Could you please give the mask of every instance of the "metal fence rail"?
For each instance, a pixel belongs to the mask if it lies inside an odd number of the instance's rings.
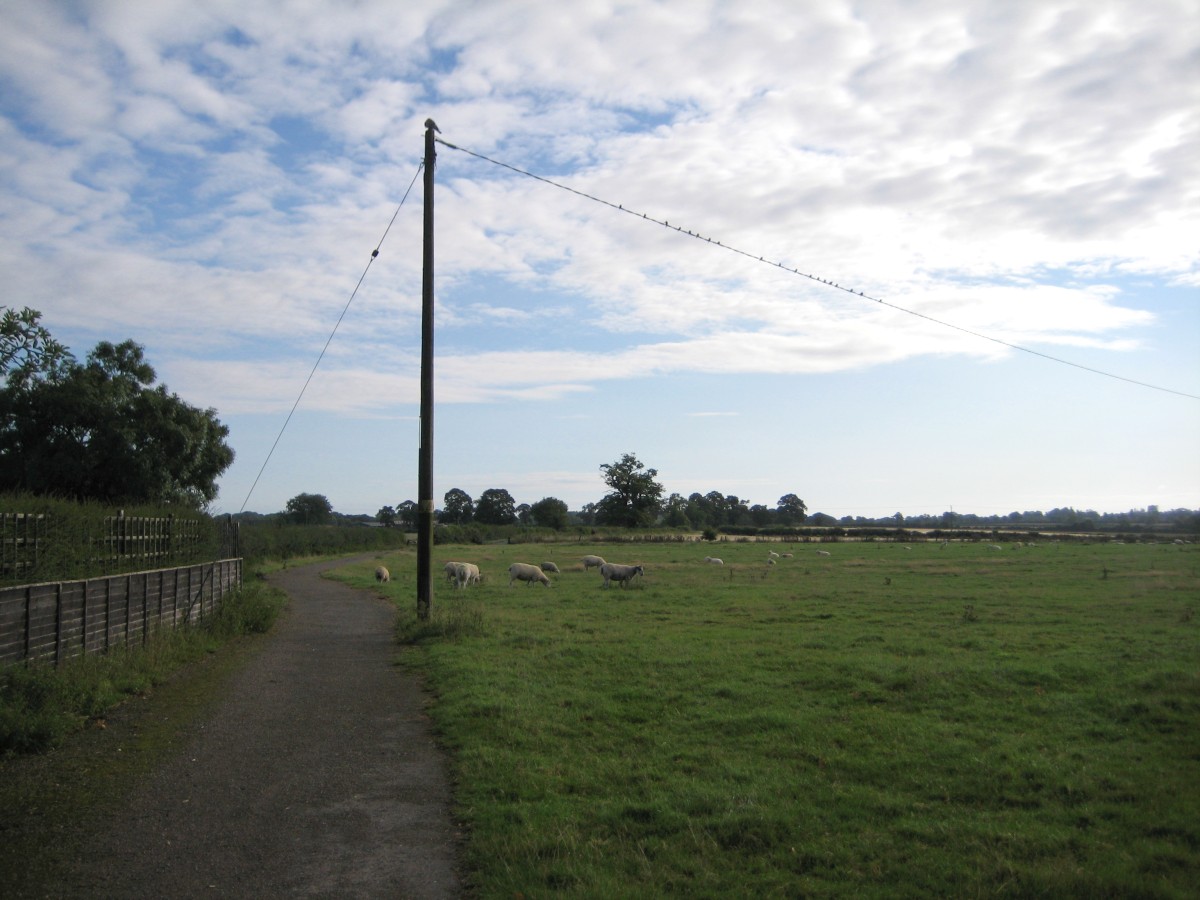
[[[242,585],[242,559],[234,558],[176,568],[160,569],[68,582],[55,582],[0,588],[0,664],[34,659],[61,662],[88,653],[104,652],[116,646],[148,641],[153,634],[214,615],[225,596]]]

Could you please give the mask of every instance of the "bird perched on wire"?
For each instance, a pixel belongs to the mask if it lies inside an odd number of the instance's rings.
[[[424,124],[426,128],[430,128],[435,132],[440,133],[440,130],[432,118],[427,118]]]

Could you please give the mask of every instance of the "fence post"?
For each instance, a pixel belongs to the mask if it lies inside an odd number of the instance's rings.
[[[25,618],[24,625],[24,650],[23,654],[24,658],[28,659],[31,645],[31,612],[32,590],[31,586],[26,586],[25,591],[25,595],[24,614]]]
[[[56,600],[55,623],[55,642],[54,661],[56,667],[61,666],[62,659],[63,623],[62,582],[57,582],[55,592]]]
[[[143,620],[143,646],[148,645],[149,641],[150,618],[149,613],[148,595],[149,573],[142,574],[142,600],[143,612],[142,616]]]

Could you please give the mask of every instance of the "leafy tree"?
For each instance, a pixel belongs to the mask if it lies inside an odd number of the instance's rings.
[[[233,462],[234,452],[225,442],[229,429],[218,421],[214,409],[201,410],[186,403],[162,385],[154,387],[155,371],[144,359],[143,348],[130,340],[116,345],[101,341],[80,365],[37,324],[37,311],[27,310],[21,314],[6,312],[0,325],[0,360],[4,365],[5,384],[0,390],[0,490],[24,491],[111,503],[179,504],[200,509],[217,496],[216,480]]]
[[[807,516],[807,506],[795,493],[789,493],[779,498],[777,506],[777,519],[780,524],[787,525],[793,525],[803,523]]]
[[[710,523],[715,526],[719,526],[731,524],[729,514],[729,506],[728,499],[718,491],[710,491],[704,498],[706,505],[710,512]]]
[[[383,506],[376,514],[375,518],[382,526],[390,528],[395,526],[396,521],[396,512],[394,508],[390,506]]]
[[[36,378],[55,380],[63,374],[65,366],[74,360],[67,348],[54,339],[46,328],[40,324],[40,312],[27,307],[18,312],[6,307],[0,320],[0,370],[8,387],[19,387]]]
[[[707,498],[696,491],[688,497],[685,509],[685,513],[694,528],[701,529],[707,529],[715,525],[713,510]]]
[[[726,521],[728,525],[743,525],[749,517],[749,509],[747,503],[735,495],[729,495],[726,499],[727,504]]]
[[[619,525],[629,527],[641,527],[653,524],[659,513],[664,487],[655,480],[658,474],[656,469],[648,469],[631,453],[626,453],[616,463],[600,465],[604,480],[612,491],[599,502],[597,519],[602,524]]]
[[[455,524],[460,525],[469,523],[475,515],[474,504],[471,497],[465,492],[457,488],[453,488],[444,495],[443,507],[441,521],[448,524]]]
[[[475,520],[483,524],[496,525],[505,525],[514,524],[517,520],[515,501],[507,490],[493,488],[484,491],[476,504],[475,511]]]
[[[417,529],[418,508],[416,503],[411,500],[406,500],[396,506],[396,514],[398,522],[407,530],[411,531]]]
[[[309,525],[321,525],[329,523],[334,515],[331,503],[324,495],[302,493],[287,501],[286,511],[290,519],[296,524]]]
[[[531,517],[535,525],[561,530],[569,524],[569,511],[566,503],[553,497],[547,497],[535,503],[530,508]]]
[[[690,530],[692,525],[686,513],[687,502],[679,493],[672,493],[668,498],[664,507],[663,524],[669,527],[686,530]]]

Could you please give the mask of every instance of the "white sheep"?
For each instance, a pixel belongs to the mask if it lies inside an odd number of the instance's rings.
[[[477,584],[481,582],[481,575],[478,566],[474,564],[460,562],[455,564],[456,568],[454,581],[456,588],[464,589],[471,584]]]
[[[816,550],[817,555],[827,557],[831,556],[830,551],[820,550]]]
[[[604,563],[600,566],[600,572],[604,579],[603,587],[610,588],[610,581],[617,581],[623,589],[636,576],[640,574],[644,576],[644,570],[642,565],[627,565]]]
[[[390,572],[385,566],[378,566],[374,573],[376,581],[380,583],[385,583],[390,581]]]
[[[784,558],[793,558],[793,553],[786,553],[782,554],[783,559]]]
[[[519,580],[527,582],[527,587],[536,581],[551,587],[551,581],[539,567],[523,563],[514,563],[509,567],[510,581],[509,586],[511,587],[515,581]]]
[[[705,556],[704,561],[707,563],[715,565],[723,565],[723,560],[719,558]]]
[[[560,573],[559,567],[553,562],[542,562],[540,566],[543,572],[552,573]]]
[[[772,558],[777,558],[781,555],[780,554],[772,550],[770,551],[769,552],[769,557]]]
[[[447,577],[447,580],[454,584],[457,580],[457,574],[458,568],[462,563],[455,561],[447,561],[444,566],[444,571]]]
[[[586,572],[592,567],[600,567],[604,565],[605,561],[602,557],[594,555],[590,555],[582,557],[581,561],[583,564]]]
[[[1001,546],[994,544],[990,544],[989,547],[991,550],[998,551],[1002,551],[1003,548]]]

